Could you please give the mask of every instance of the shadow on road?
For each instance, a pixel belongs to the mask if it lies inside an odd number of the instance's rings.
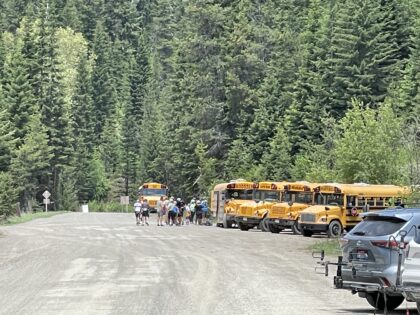
[[[375,314],[375,309],[374,311],[371,307],[366,309],[356,309],[358,310],[350,309],[343,309],[339,310],[337,314],[342,314],[340,313],[347,314]],[[396,314],[404,315],[408,314],[412,315],[416,315],[418,314],[416,309],[414,308],[408,308],[408,312],[406,309],[399,309],[392,311],[388,311],[387,314],[390,315],[398,315]],[[380,315],[385,313],[382,311],[376,311],[376,314]]]

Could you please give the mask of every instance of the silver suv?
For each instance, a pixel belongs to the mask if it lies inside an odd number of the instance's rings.
[[[334,281],[336,287],[350,290],[366,300],[372,306],[381,310],[392,310],[396,308],[404,301],[404,297],[400,291],[396,290],[398,263],[399,259],[403,259],[399,253],[398,249],[400,239],[399,232],[403,230],[407,231],[404,241],[409,242],[415,235],[420,223],[420,209],[412,209],[397,208],[367,213],[361,216],[365,218],[340,240],[343,253],[343,263]]]

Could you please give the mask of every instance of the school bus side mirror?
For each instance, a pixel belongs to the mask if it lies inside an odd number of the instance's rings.
[[[293,201],[289,201],[288,204],[290,207],[293,205]]]

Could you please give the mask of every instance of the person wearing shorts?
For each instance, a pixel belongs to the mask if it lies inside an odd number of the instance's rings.
[[[141,221],[141,209],[142,205],[138,199],[134,204],[134,210],[136,218],[136,224],[139,225]]]
[[[165,214],[165,197],[163,196],[161,196],[159,201],[157,203],[157,211],[158,219],[157,226],[163,226],[163,218]]]
[[[196,203],[195,209],[197,224],[201,225],[202,224],[203,214],[201,203],[201,202],[199,199]]]
[[[177,225],[179,226],[183,225],[183,219],[185,207],[185,203],[183,202],[181,198],[178,198],[176,205],[178,209],[177,218]]]
[[[141,206],[142,224],[144,227],[144,224],[149,225],[148,221],[149,217],[149,205],[147,199],[144,199],[142,204]]]
[[[170,204],[169,213],[169,222],[171,226],[173,225],[177,225],[177,221],[178,209],[175,202],[174,202]]]

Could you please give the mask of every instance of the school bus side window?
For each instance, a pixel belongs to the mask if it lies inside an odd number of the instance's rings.
[[[367,204],[370,206],[374,206],[375,204],[375,198],[371,197],[373,198],[367,198]]]
[[[351,208],[350,209],[354,207],[356,207],[356,197],[354,196],[347,196],[347,208]]]

